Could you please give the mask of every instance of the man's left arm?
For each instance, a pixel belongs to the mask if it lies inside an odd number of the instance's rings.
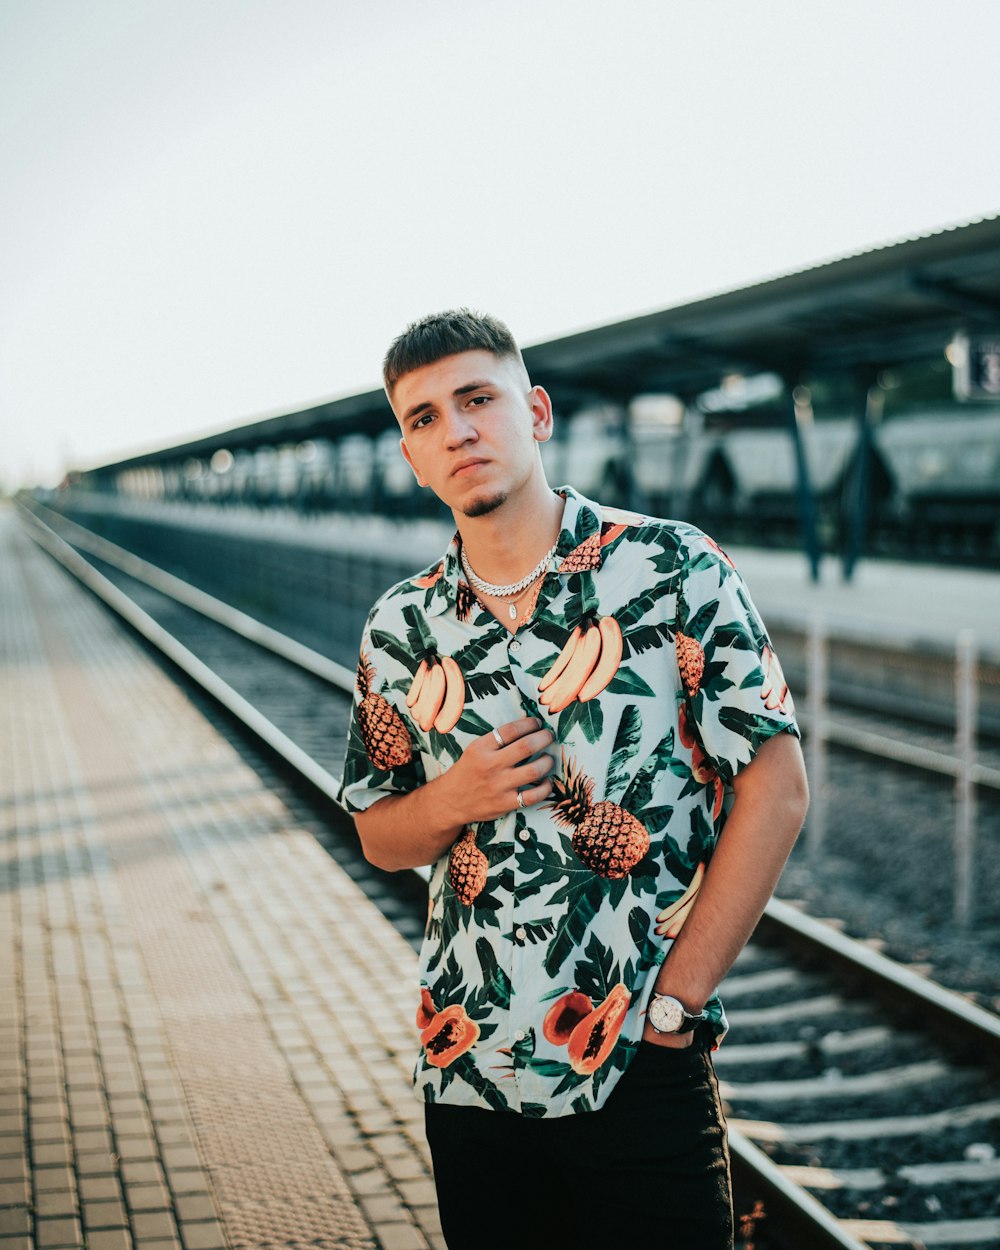
[[[779,733],[762,744],[753,760],[737,773],[733,781],[734,800],[693,908],[659,972],[655,989],[678,999],[690,1013],[699,1012],[725,976],[750,937],[773,891],[805,818],[808,802],[808,785],[799,741],[789,733]],[[666,1046],[690,1045],[693,1034],[658,1035],[647,1022],[642,1038]]]

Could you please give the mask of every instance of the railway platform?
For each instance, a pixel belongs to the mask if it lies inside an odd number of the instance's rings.
[[[398,989],[415,981],[414,951],[239,754],[126,632],[24,537],[9,511],[0,511],[0,1086],[0,1250],[220,1250],[224,1247],[320,1247],[332,1250],[431,1250],[443,1247],[419,1105],[409,1086],[415,1044],[411,995]]]

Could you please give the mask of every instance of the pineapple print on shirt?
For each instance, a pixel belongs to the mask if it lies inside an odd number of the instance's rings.
[[[362,652],[357,675],[357,687],[362,697],[357,712],[357,722],[368,757],[378,770],[387,771],[409,762],[412,756],[412,746],[408,732],[401,717],[386,699],[372,688],[375,677],[374,667]]]
[[[341,796],[348,811],[359,812],[389,794],[406,792],[443,773],[477,737],[521,716],[537,716],[554,731],[557,760],[553,793],[545,803],[467,828],[431,871],[428,921],[416,987],[415,1087],[420,1098],[538,1116],[584,1113],[602,1105],[635,1054],[655,973],[693,908],[725,821],[730,783],[770,735],[797,731],[791,697],[766,631],[732,562],[711,539],[692,526],[601,507],[564,486],[565,505],[554,567],[542,583],[531,619],[513,635],[481,607],[461,572],[457,537],[441,562],[390,589],[373,608],[365,631]],[[718,1039],[727,1029],[722,1004],[714,995],[705,1008]]]
[[[551,804],[558,822],[574,829],[572,840],[573,850],[581,861],[593,872],[608,879],[621,879],[642,860],[650,847],[650,836],[644,825],[621,806],[607,800],[593,802],[594,782],[563,757],[563,777],[553,777],[554,800]]]

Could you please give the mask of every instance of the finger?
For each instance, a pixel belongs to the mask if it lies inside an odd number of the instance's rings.
[[[536,758],[525,762],[517,766],[517,780],[521,786],[529,782],[537,782],[551,773],[555,765],[555,761],[552,756],[547,753],[543,753]]]
[[[550,780],[546,779],[539,784],[520,791],[521,797],[521,805],[525,808],[530,807],[548,798],[552,792],[552,784]],[[517,805],[516,795],[512,807]]]
[[[540,730],[543,724],[537,717],[524,717],[498,726],[499,731],[507,746],[528,734]]]
[[[523,737],[511,745],[504,761],[513,764],[518,764],[536,754],[547,750],[555,740],[554,736],[549,729],[543,729]]]

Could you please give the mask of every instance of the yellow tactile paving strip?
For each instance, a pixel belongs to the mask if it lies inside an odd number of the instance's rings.
[[[0,729],[0,1250],[86,1246],[90,1249],[255,1246],[409,1249],[441,1246],[420,1106],[412,1096],[414,952],[233,748],[99,606],[0,514],[0,672],[4,688]]]

